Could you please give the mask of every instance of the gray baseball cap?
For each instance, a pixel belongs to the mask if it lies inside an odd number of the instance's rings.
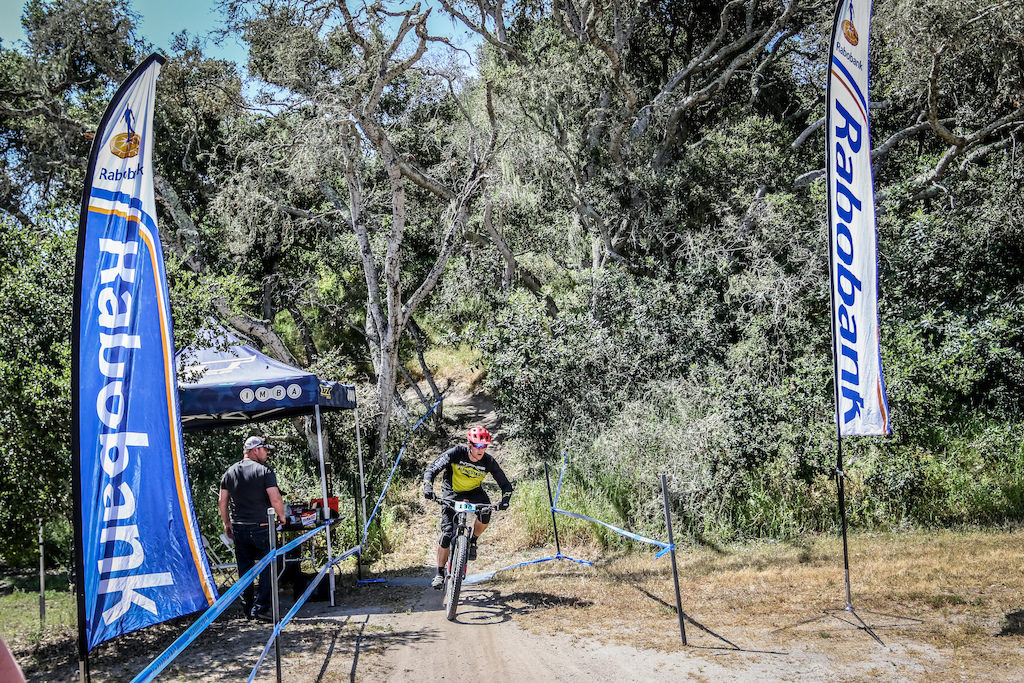
[[[259,436],[251,436],[245,441],[243,450],[246,452],[262,446],[268,450],[272,450],[275,445],[266,442],[264,438]]]

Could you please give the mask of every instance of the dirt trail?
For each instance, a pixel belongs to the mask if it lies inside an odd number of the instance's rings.
[[[730,675],[726,668],[688,658],[685,654],[643,650],[582,639],[572,633],[572,624],[566,624],[567,631],[559,634],[535,633],[522,627],[519,622],[561,600],[559,596],[535,593],[525,606],[520,598],[530,593],[496,589],[489,581],[464,585],[455,622],[445,619],[442,592],[429,588],[435,515],[429,513],[408,529],[405,544],[423,547],[421,567],[393,567],[386,583],[362,585],[359,595],[347,590],[335,608],[321,604],[307,611],[302,621],[319,629],[337,628],[341,636],[305,654],[284,658],[292,680],[416,681],[421,680],[569,681],[595,680],[618,681],[679,680],[691,673],[722,678]],[[492,452],[502,463],[502,424],[488,397],[456,387],[445,399],[446,414],[458,422],[450,440],[456,444],[470,425],[481,424],[496,436]],[[497,569],[516,559],[500,553],[498,557],[485,557],[469,572]],[[353,607],[352,601],[371,603]],[[264,671],[273,672],[273,667],[264,665]]]
[[[562,635],[542,635],[526,631],[517,624],[516,608],[503,601],[500,593],[483,585],[465,586],[460,611],[454,623],[446,621],[441,603],[441,593],[425,586],[410,592],[405,608],[395,612],[379,613],[372,610],[350,610],[351,623],[358,625],[358,653],[351,650],[333,654],[326,667],[330,672],[321,679],[328,682],[341,672],[353,680],[393,681],[440,680],[551,681],[606,680],[623,681],[677,680],[689,672],[710,672],[705,663],[693,661],[678,653],[646,652],[632,648],[583,641],[567,633]]]

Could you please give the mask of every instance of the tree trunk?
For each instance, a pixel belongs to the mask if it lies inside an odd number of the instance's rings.
[[[414,318],[410,316],[408,324],[408,328],[414,339],[419,363],[425,378],[431,390],[434,404],[438,404],[441,400],[442,396],[437,386],[433,375],[425,359],[423,337],[422,332]],[[434,412],[434,423],[439,425],[443,415],[443,403],[441,403]],[[425,408],[429,410],[430,406],[424,403]]]
[[[378,375],[378,387],[380,407],[381,412],[378,421],[379,445],[379,456],[382,464],[386,464],[388,460],[387,446],[394,393],[396,385],[397,367],[397,344],[389,342],[382,345],[382,349],[380,357],[380,371]]]

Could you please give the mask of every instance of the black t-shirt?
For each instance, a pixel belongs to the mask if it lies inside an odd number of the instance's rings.
[[[479,488],[487,474],[491,474],[505,495],[512,494],[513,487],[496,460],[487,452],[478,462],[472,462],[469,457],[469,448],[464,444],[452,448],[442,454],[429,466],[424,475],[425,487],[432,488],[435,477],[443,472],[442,488],[445,495],[453,492],[463,492]]]
[[[228,492],[230,516],[232,524],[266,524],[268,520],[267,510],[271,505],[266,489],[278,486],[274,471],[265,465],[249,459],[244,459],[230,466],[222,478],[220,488]]]

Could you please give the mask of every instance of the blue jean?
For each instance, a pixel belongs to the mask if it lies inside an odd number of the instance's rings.
[[[270,552],[270,544],[267,525],[233,525],[233,531],[235,554],[240,578],[253,567],[256,563]],[[272,607],[270,565],[268,564],[259,575],[255,604],[253,600],[254,588],[252,583],[243,590],[242,601],[246,610],[267,611]]]

